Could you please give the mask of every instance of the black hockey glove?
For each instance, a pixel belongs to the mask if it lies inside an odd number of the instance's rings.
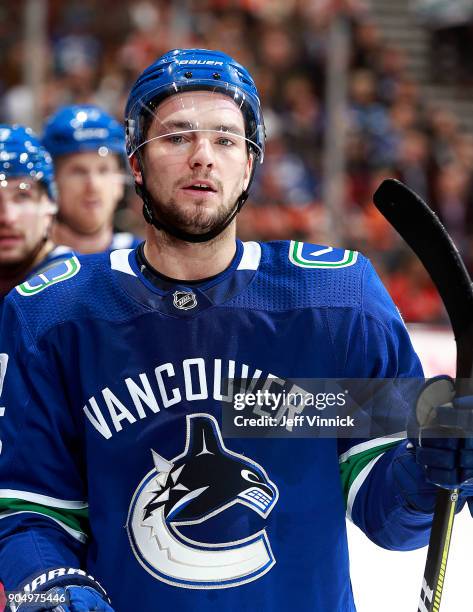
[[[417,464],[421,468],[427,482],[448,489],[460,488],[460,499],[468,499],[471,510],[473,506],[471,499],[473,495],[473,396],[455,398],[455,389],[453,380],[447,376],[439,376],[426,383],[417,400],[415,413],[408,424],[408,433]],[[430,504],[431,493],[423,486],[425,494],[430,498],[424,500]],[[459,504],[460,509],[464,504]]]

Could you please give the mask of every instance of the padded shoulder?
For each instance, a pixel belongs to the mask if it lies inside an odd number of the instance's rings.
[[[332,306],[347,307],[361,306],[362,300],[362,292],[363,276],[369,261],[356,251],[294,241],[276,241],[262,244],[262,258],[257,275],[247,291],[233,300],[237,305],[266,310],[287,310],[296,308]]]
[[[56,264],[24,282],[13,290],[6,299],[26,322],[33,336],[37,337],[50,328],[66,321],[94,318],[121,321],[133,315],[135,311],[140,310],[139,305],[131,301],[117,285],[113,276],[114,272],[111,267],[110,252],[90,255],[73,256],[69,259],[61,260]]]

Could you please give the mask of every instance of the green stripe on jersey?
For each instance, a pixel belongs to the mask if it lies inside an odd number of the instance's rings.
[[[349,456],[348,458],[340,463],[339,467],[343,490],[346,506],[351,486],[360,473],[366,466],[369,462],[389,449],[399,444],[399,440],[394,440],[394,441],[378,445]]]
[[[88,534],[88,509],[59,509],[46,506],[15,498],[4,498],[0,500],[0,513],[5,511],[14,512],[33,512],[43,514],[61,522],[75,530],[85,534]]]

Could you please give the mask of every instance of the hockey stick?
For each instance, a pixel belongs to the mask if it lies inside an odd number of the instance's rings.
[[[374,194],[373,199],[377,208],[418,256],[436,286],[446,308],[454,334],[457,349],[456,370],[456,394],[472,393],[471,386],[465,379],[471,379],[473,363],[473,292],[471,279],[454,243],[436,215],[420,197],[402,183],[394,179],[385,179]],[[459,490],[449,490],[439,489],[432,526],[418,612],[439,612],[451,536]]]

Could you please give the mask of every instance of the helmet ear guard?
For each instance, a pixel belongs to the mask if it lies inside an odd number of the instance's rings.
[[[180,239],[190,242],[205,242],[217,236],[231,223],[247,199],[257,162],[263,162],[265,141],[265,128],[258,93],[254,82],[248,71],[229,56],[222,52],[202,49],[176,49],[164,55],[146,69],[137,80],[131,90],[125,110],[126,146],[128,157],[136,155],[142,176],[142,184],[135,184],[136,193],[143,199],[143,214],[146,221]],[[155,217],[150,201],[150,196],[146,187],[143,163],[140,149],[147,141],[147,136],[156,108],[168,97],[192,91],[208,91],[225,95],[232,99],[241,111],[243,116],[248,153],[253,159],[250,177],[247,185],[238,198],[232,211],[220,225],[203,234],[191,234],[165,224]]]

